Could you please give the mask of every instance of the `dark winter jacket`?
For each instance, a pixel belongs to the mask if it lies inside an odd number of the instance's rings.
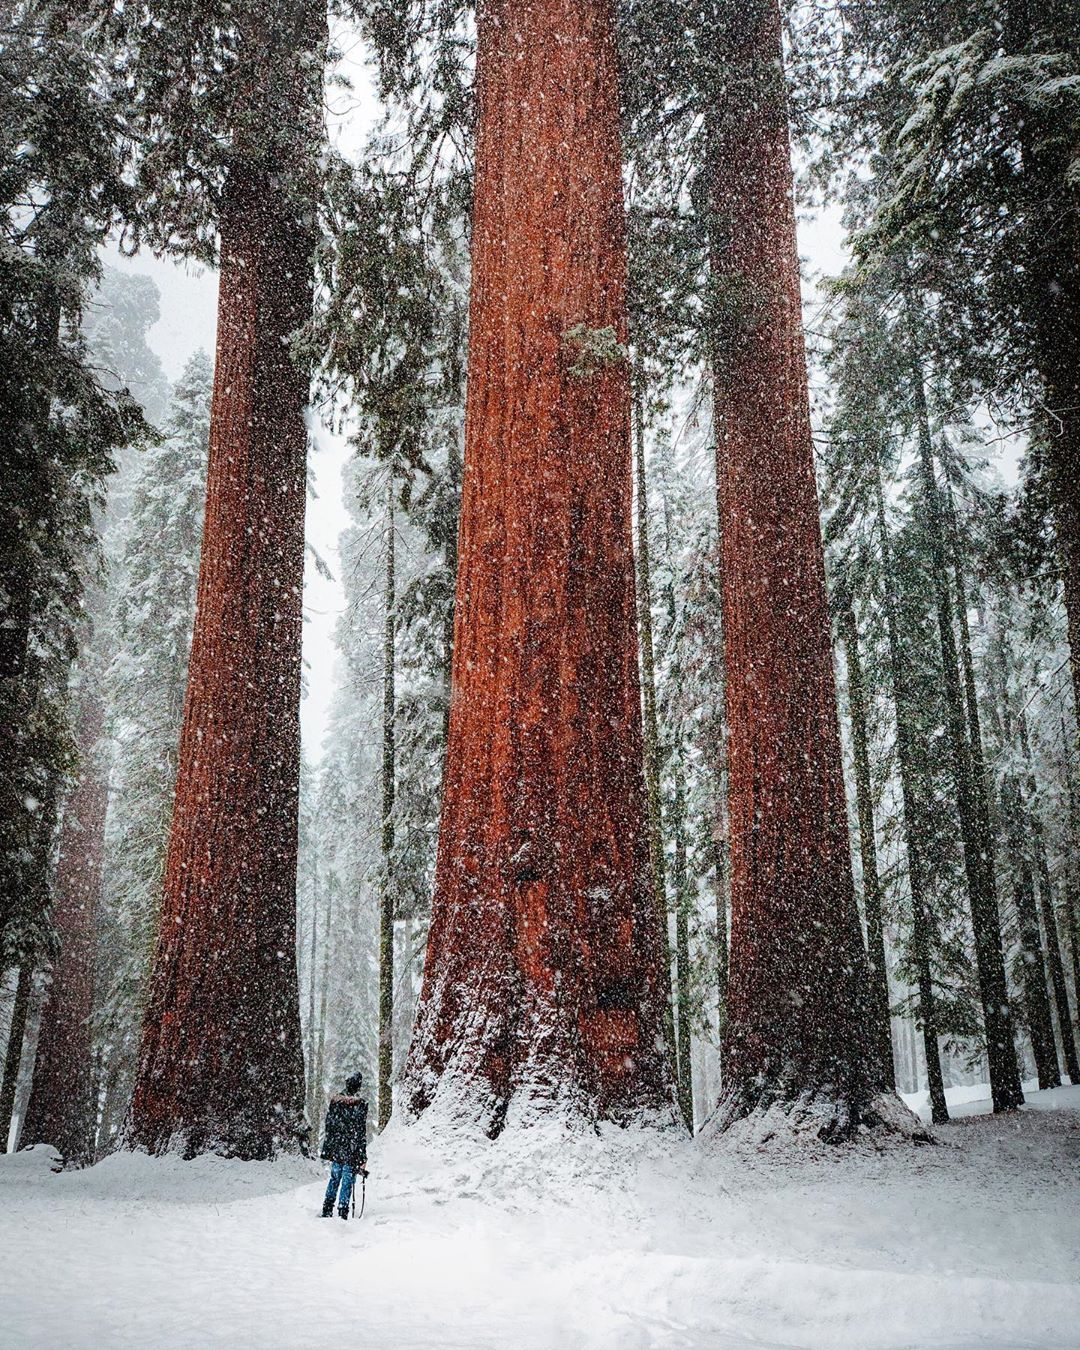
[[[364,1098],[341,1095],[331,1096],[324,1127],[324,1137],[321,1155],[323,1160],[345,1163],[355,1168],[366,1165],[366,1136],[367,1106]]]

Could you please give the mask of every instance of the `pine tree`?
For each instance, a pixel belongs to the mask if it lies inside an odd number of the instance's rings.
[[[150,969],[156,944],[199,566],[213,374],[209,358],[200,350],[188,360],[161,421],[164,438],[144,452],[133,472],[127,516],[117,527],[117,552],[109,571],[123,584],[113,612],[114,650],[106,677],[109,731],[114,750],[106,839],[103,987],[100,1008],[100,1032],[105,1046],[105,1129],[115,1130],[127,1108]]]
[[[380,1131],[389,1123],[392,1107],[393,1054],[394,957],[396,894],[394,866],[394,804],[396,780],[395,747],[396,704],[395,683],[395,639],[396,615],[394,475],[390,472],[387,485],[385,590],[384,609],[382,763],[381,782],[381,879],[379,945],[379,1033],[378,1124]]]
[[[944,511],[935,474],[930,424],[922,369],[917,360],[911,373],[919,458],[919,477],[931,549],[932,578],[944,689],[948,711],[947,727],[951,749],[970,903],[994,1110],[1008,1110],[1023,1103],[1005,974],[993,855],[994,847],[985,792],[985,774],[975,698],[970,699],[969,725],[967,731],[954,626],[954,605],[947,564]]]
[[[0,1129],[6,1139],[22,1047],[22,1031],[32,970],[57,954],[49,916],[49,880],[57,801],[75,758],[67,678],[78,648],[84,586],[96,575],[95,520],[116,449],[139,439],[146,429],[131,398],[103,382],[89,357],[81,319],[101,270],[97,251],[111,228],[132,209],[125,142],[116,121],[118,68],[115,48],[99,9],[65,0],[24,0],[6,9],[0,61],[0,195],[4,244],[0,266],[0,406],[4,411],[0,458],[4,489],[0,503],[0,804],[0,971],[18,966],[20,995],[6,1058]]]
[[[887,1084],[895,1089],[890,1019],[890,1005],[882,910],[881,887],[877,856],[867,721],[867,696],[859,643],[858,625],[852,600],[848,595],[842,609],[840,624],[847,669],[847,682],[855,766],[856,790],[864,917],[870,974],[871,1013],[879,1042],[878,1053]]]
[[[912,249],[917,280],[938,296],[952,329],[951,360],[1037,441],[1056,530],[1059,569],[1072,639],[1080,619],[1080,500],[1076,488],[1080,449],[1080,215],[1074,190],[1078,120],[1074,90],[1078,69],[1077,32],[1080,8],[1073,0],[1037,5],[1025,0],[928,8],[917,0],[889,0],[886,4],[861,7],[850,28],[851,69],[862,69],[864,60],[888,75],[849,101],[846,144],[873,136],[895,156],[894,188],[864,236],[864,249]],[[1080,671],[1073,656],[1074,696]]]
[[[636,578],[638,609],[638,633],[643,721],[643,745],[650,853],[663,955],[663,983],[669,986],[671,963],[664,822],[661,789],[661,750],[658,718],[653,627],[648,495],[645,462],[645,429],[644,398],[641,391],[635,391],[633,420],[636,515]],[[670,1065],[682,1089],[686,1085],[677,1046],[671,994],[665,991],[664,1027]],[[683,1090],[683,1115],[692,1129],[692,1110],[687,1120]]]
[[[431,933],[404,1098],[413,1113],[450,1098],[491,1133],[543,1102],[604,1117],[667,1104],[668,1088],[662,1053],[661,947],[648,858],[635,645],[625,275],[613,11],[571,0],[509,5],[498,0],[480,12],[477,53],[477,134],[466,452],[449,743]]]

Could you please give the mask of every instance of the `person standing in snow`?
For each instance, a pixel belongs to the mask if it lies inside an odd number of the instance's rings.
[[[356,1174],[367,1176],[366,1149],[367,1103],[359,1094],[362,1083],[362,1074],[356,1072],[346,1080],[344,1093],[331,1096],[325,1122],[321,1159],[331,1162],[331,1171],[322,1209],[322,1218],[331,1217],[336,1198],[338,1202],[338,1213],[343,1220],[347,1220]]]

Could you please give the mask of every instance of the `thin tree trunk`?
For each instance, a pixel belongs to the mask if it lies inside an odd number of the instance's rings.
[[[858,1128],[880,1079],[875,1040],[868,1022],[868,982],[852,879],[819,515],[813,464],[779,6],[775,0],[750,0],[719,25],[716,63],[724,83],[712,113],[709,173],[712,272],[719,292],[732,298],[733,313],[722,316],[713,337],[730,790],[732,933],[724,1054],[725,1090],[718,1122],[721,1126],[775,1099],[818,1097],[832,1109],[822,1126],[823,1137],[842,1139]]]
[[[395,899],[393,852],[394,848],[395,756],[395,629],[396,623],[394,474],[390,471],[387,496],[387,542],[385,566],[383,724],[381,792],[381,838],[382,866],[379,917],[379,1031],[378,1067],[378,1127],[380,1131],[388,1124],[392,1110],[393,1047],[394,939]]]
[[[1080,1015],[1080,903],[1077,898],[1079,866],[1077,860],[1078,842],[1080,838],[1080,815],[1071,760],[1076,738],[1068,736],[1064,713],[1061,718],[1061,739],[1063,762],[1063,775],[1066,785],[1068,801],[1068,828],[1066,836],[1069,844],[1064,854],[1063,863],[1065,875],[1064,904],[1071,951],[1074,995]]]
[[[0,1151],[7,1152],[10,1135],[27,1022],[32,981],[32,969],[28,961],[19,967],[18,977],[6,1049],[2,1084],[0,1090]]]
[[[327,889],[327,906],[320,995],[319,1001],[318,1040],[315,1066],[314,1099],[317,1107],[314,1116],[316,1130],[322,1114],[326,1084],[326,1036],[333,957],[334,953],[333,942],[334,889],[332,882]]]
[[[294,356],[289,342],[310,314],[314,243],[315,167],[283,161],[275,152],[251,158],[238,151],[227,176],[220,220],[221,250],[217,347],[201,565],[161,919],[127,1136],[129,1144],[157,1152],[174,1149],[190,1156],[206,1150],[255,1159],[304,1146],[304,1083],[295,930],[300,750],[299,732],[308,372]],[[315,3],[300,9],[291,77],[297,128],[314,121],[321,110],[321,55],[325,41],[325,14]]]
[[[670,984],[671,957],[661,782],[661,755],[656,695],[655,658],[652,618],[651,557],[645,460],[644,400],[639,388],[633,398],[634,448],[636,491],[638,625],[643,706],[644,769],[648,810],[649,839],[657,909],[662,943],[664,967]],[[670,998],[666,1002],[664,1021],[670,1063],[678,1078],[673,1002]]]
[[[1038,894],[1052,989],[1066,1071],[1073,1085],[1080,1083],[1080,1069],[1066,982],[1064,964],[1054,907],[1052,888],[1044,852],[1039,857]]]
[[[953,624],[953,609],[945,547],[945,523],[934,468],[931,434],[921,364],[913,357],[912,383],[918,432],[920,478],[927,516],[936,611],[948,727],[976,952],[976,958],[994,1111],[1004,1111],[1024,1104],[1005,971],[993,859],[993,842],[981,768],[981,746],[969,739],[961,687],[961,677]],[[977,730],[977,712],[970,731]],[[912,325],[913,345],[918,335]]]
[[[405,1075],[406,1103],[415,1114],[441,1094],[495,1135],[515,1101],[515,1117],[552,1105],[593,1119],[671,1106],[663,1026],[667,983],[649,854],[637,656],[631,509],[630,389],[626,355],[626,234],[622,193],[614,6],[611,0],[485,0],[477,18],[477,131],[466,439],[449,744],[430,935],[417,1023]]]
[[[1028,1015],[1028,1029],[1040,1089],[1060,1086],[1060,1068],[1054,1034],[1046,966],[1036,899],[1036,886],[1031,856],[1033,843],[1037,846],[1038,820],[1034,810],[1034,779],[1028,772],[1026,784],[1012,771],[1005,773],[1001,789],[1002,815],[1009,824],[1010,848],[1016,871],[1014,900],[1018,921],[1024,994]],[[1019,719],[1014,720],[1009,691],[1009,676],[1004,636],[999,633],[995,644],[997,685],[1001,711],[1000,728],[1002,744],[1012,750],[1017,738]],[[1020,726],[1020,748],[1026,759],[1026,731]]]
[[[887,967],[883,925],[881,888],[877,857],[869,753],[866,689],[858,643],[858,630],[854,609],[849,599],[841,617],[842,631],[847,664],[849,707],[851,717],[864,908],[870,976],[871,1011],[880,1040],[879,1053],[886,1085],[894,1089],[896,1085],[892,1046]]]
[[[308,989],[308,1016],[306,1070],[307,1083],[306,1087],[307,1117],[311,1131],[318,1130],[315,1094],[316,1048],[317,1031],[316,1012],[318,904],[318,884],[316,863],[316,877],[312,890],[311,936],[309,950]]]
[[[1024,829],[1026,822],[1018,792],[1013,791],[1003,798],[1003,809],[1015,812],[1016,827],[1013,836],[1017,873],[1014,896],[1019,925],[1025,998],[1028,1012],[1028,1026],[1039,1086],[1043,1089],[1061,1086],[1061,1079],[1051,1014],[1044,954],[1039,925],[1033,869],[1027,854],[1028,841]]]
[[[715,877],[717,987],[719,1024],[722,1031],[725,1018],[729,957],[729,940],[727,914],[727,865],[725,839],[719,832],[724,809],[718,800],[714,807],[714,818],[709,827],[709,843],[711,847]]]
[[[875,483],[877,524],[884,582],[884,599],[892,692],[896,723],[896,743],[912,913],[912,947],[918,992],[919,1016],[923,1040],[932,1123],[939,1124],[950,1120],[944,1089],[933,988],[931,956],[931,918],[927,897],[929,884],[928,869],[919,837],[914,776],[914,747],[910,724],[896,601],[892,588],[894,572],[880,474]]]
[[[96,929],[102,895],[104,831],[108,792],[100,745],[105,706],[95,691],[86,689],[81,692],[79,734],[80,767],[77,785],[65,807],[54,887],[53,913],[59,948],[43,1010],[30,1097],[22,1133],[22,1145],[52,1144],[68,1164],[82,1165],[92,1161],[95,1117],[91,1023],[93,1008]]]
[[[1053,891],[1041,817],[1038,809],[1037,788],[1032,762],[1026,715],[1021,708],[1017,721],[1021,749],[1027,768],[1027,782],[1028,814],[1037,869],[1038,895],[1050,981],[1057,1017],[1065,1068],[1073,1084],[1080,1082],[1080,1066],[1069,1003],[1064,964],[1055,912]]]
[[[677,1092],[680,1109],[687,1127],[692,1133],[694,1129],[694,1102],[693,1097],[689,925],[690,896],[688,878],[686,834],[686,792],[681,745],[676,745],[672,756],[674,787],[672,830],[674,846],[674,861],[673,874],[676,926],[676,987],[678,1068],[677,1075]]]

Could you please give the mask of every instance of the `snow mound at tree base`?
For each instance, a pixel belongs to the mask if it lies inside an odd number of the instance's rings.
[[[701,1131],[702,1142],[715,1142],[734,1151],[768,1151],[777,1155],[814,1153],[821,1156],[848,1151],[877,1153],[890,1148],[903,1148],[940,1142],[926,1124],[894,1093],[879,1093],[864,1107],[853,1107],[828,1095],[803,1094],[793,1099],[780,1098],[741,1114],[735,1104],[723,1102]]]

